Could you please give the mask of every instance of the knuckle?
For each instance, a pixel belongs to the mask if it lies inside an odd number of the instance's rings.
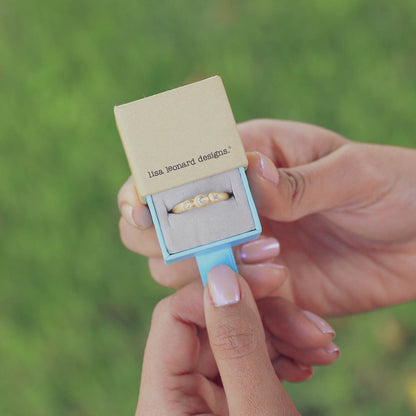
[[[300,215],[299,208],[300,207],[304,197],[307,185],[307,181],[305,175],[301,171],[292,169],[293,170],[284,170],[285,173],[288,180],[289,187],[288,189],[289,211],[287,214],[290,220],[298,219]]]
[[[164,298],[157,303],[153,311],[152,316],[152,322],[156,320],[162,319],[162,317],[163,317],[170,314],[171,312],[171,296]]]
[[[229,359],[241,358],[249,355],[256,351],[259,345],[256,332],[249,324],[239,319],[234,319],[233,321],[227,322],[223,322],[216,324],[210,336],[210,338],[212,347],[220,358]]]
[[[153,279],[159,284],[163,286],[171,288],[175,287],[174,283],[173,285],[172,277],[168,275],[164,269],[160,264],[161,259],[150,258],[148,262],[150,273]]]

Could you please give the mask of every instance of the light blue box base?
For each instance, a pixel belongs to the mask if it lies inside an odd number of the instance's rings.
[[[190,249],[182,251],[178,253],[170,254],[166,247],[161,227],[151,195],[146,197],[146,201],[150,210],[164,260],[167,265],[175,262],[196,256],[202,280],[205,286],[208,272],[214,265],[225,264],[237,271],[237,268],[231,247],[256,239],[260,235],[262,230],[259,218],[249,186],[245,171],[242,166],[239,170],[243,185],[245,189],[248,202],[255,228],[251,231]]]

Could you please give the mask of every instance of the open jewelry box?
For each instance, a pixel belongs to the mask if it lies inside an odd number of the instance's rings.
[[[245,174],[244,167],[225,172],[149,196],[147,200],[155,225],[165,262],[169,263],[191,257],[198,253],[224,246],[240,244],[257,236],[260,228],[260,224]],[[176,204],[198,195],[211,193],[209,192],[224,192],[229,194],[229,199],[218,202],[211,203],[201,208],[196,208],[177,214],[170,212]]]
[[[195,256],[204,282],[210,269],[218,264],[226,264],[237,270],[231,247],[259,237],[261,226],[245,173],[247,160],[220,76],[216,76],[202,81],[116,107],[114,109],[118,128],[135,182],[139,197],[149,206],[163,256],[167,264]]]

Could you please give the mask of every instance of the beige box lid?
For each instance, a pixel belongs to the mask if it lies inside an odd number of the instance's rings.
[[[215,76],[210,78],[133,102],[114,107],[114,111],[117,125],[134,179],[138,193],[143,202],[146,196],[235,168],[247,165],[247,158],[238,133],[233,115],[221,78]]]

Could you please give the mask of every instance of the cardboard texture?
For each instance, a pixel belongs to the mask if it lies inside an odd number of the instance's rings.
[[[146,196],[236,168],[247,166],[247,158],[239,136],[229,102],[221,78],[216,76],[211,78],[136,101],[115,107],[115,118],[140,199],[144,202]]]

